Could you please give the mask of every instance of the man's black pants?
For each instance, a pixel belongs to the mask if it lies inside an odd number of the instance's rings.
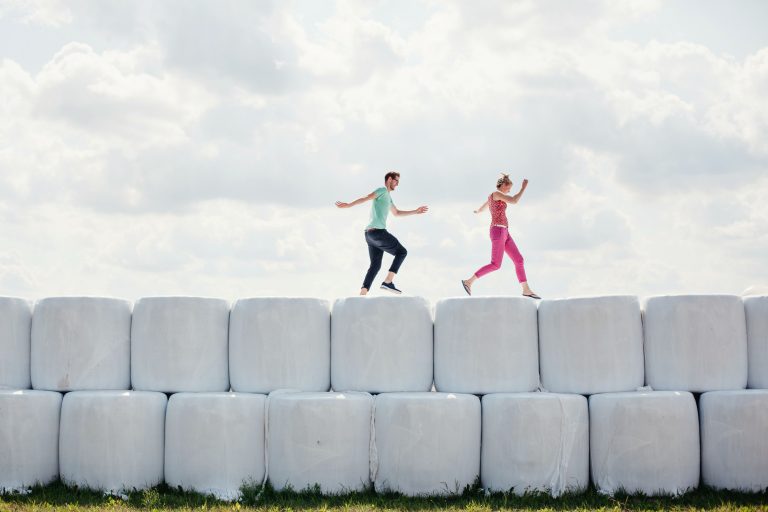
[[[385,229],[373,229],[365,231],[365,238],[368,246],[370,261],[370,266],[366,274],[362,287],[369,290],[376,275],[380,269],[384,251],[395,256],[389,270],[390,272],[397,273],[401,265],[407,254],[407,250],[403,247],[397,239]]]

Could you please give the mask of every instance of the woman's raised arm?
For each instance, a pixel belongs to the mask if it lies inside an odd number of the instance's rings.
[[[501,200],[511,204],[515,204],[519,201],[527,187],[528,183],[528,179],[524,179],[520,191],[516,194],[511,196],[498,191],[493,193],[493,198],[496,200]]]

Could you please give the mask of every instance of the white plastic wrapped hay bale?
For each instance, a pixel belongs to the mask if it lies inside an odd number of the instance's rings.
[[[0,297],[0,355],[0,389],[27,389],[31,387],[30,368],[30,344],[31,312],[30,303],[24,299],[7,297]]]
[[[269,399],[268,457],[269,463],[269,480],[276,490],[288,488],[299,491],[318,485],[323,494],[333,494],[364,490],[370,487],[369,466],[369,457],[371,422],[373,398],[370,394],[361,392],[348,392],[306,393],[279,393],[271,395]]]
[[[165,431],[165,480],[168,485],[215,496],[224,500],[234,500],[240,497],[240,487],[244,484],[261,484],[265,474],[264,427],[266,395],[237,393],[176,393],[169,398],[167,409]]]
[[[539,385],[538,338],[536,304],[529,299],[516,297],[465,297],[440,300],[436,305],[434,335],[434,374],[435,386],[438,391],[482,394],[489,393],[534,391]]]
[[[646,383],[656,390],[683,390],[699,392],[745,388],[747,383],[747,345],[745,312],[743,302],[739,297],[727,295],[656,296],[646,300],[644,318]]]
[[[0,494],[4,491],[19,491],[38,484],[47,484],[55,480],[59,475],[58,456],[59,428],[59,417],[62,398],[61,394],[56,392],[24,390],[0,390]]]
[[[61,412],[60,441],[60,471],[62,481],[67,484],[110,492],[148,488],[159,484],[163,479],[164,439],[164,427],[167,398],[164,393],[135,391],[81,391],[68,393],[64,396]]]
[[[154,297],[139,299],[134,307],[131,337],[131,376],[134,389],[170,392],[212,392],[229,390],[228,355],[228,339],[229,307],[226,301],[218,299],[191,297]]]
[[[599,492],[609,494],[621,491],[651,495],[678,495],[698,487],[700,470],[699,433],[696,404],[692,394],[688,392],[661,391],[599,394],[589,396],[591,473],[593,483]]]
[[[713,391],[702,394],[699,401],[701,432],[702,458],[702,479],[705,484],[718,489],[726,489],[739,491],[760,492],[768,488],[768,390]]]
[[[117,390],[130,388],[130,351],[131,303],[123,299],[91,297],[61,297],[42,299],[36,303],[32,317],[31,340],[31,378],[33,388],[58,391],[81,390]]]
[[[639,302],[635,296],[610,296],[600,297],[548,300],[543,300],[539,306],[538,314],[540,361],[542,387],[552,392],[588,394],[608,392],[633,391],[644,384],[643,338],[641,314]]]
[[[758,297],[749,297],[744,299],[747,329],[748,355],[748,387],[755,389],[768,389],[768,295]]]
[[[589,424],[587,400],[583,395],[543,393],[486,394],[482,399],[482,433],[481,478],[483,487],[494,492],[506,492],[511,490],[518,495],[533,491],[546,492],[556,497],[566,492],[577,492],[585,490],[589,482]]]
[[[306,391],[327,391],[330,387],[330,311],[328,301],[310,298],[270,298],[239,299],[233,306],[230,317],[229,348],[229,369],[232,388],[236,391],[267,393],[279,389],[292,389]]]
[[[378,395],[375,400],[374,442],[375,446],[372,459],[373,481],[377,492],[394,491],[409,496],[445,495],[459,494],[478,479],[480,467],[481,410],[480,399],[476,395],[442,393],[388,393]]]
[[[429,306],[424,299],[417,297],[352,297],[337,300],[334,304],[331,320],[331,376],[332,388],[336,391],[365,391],[371,393],[405,391],[430,391],[433,379],[433,324]]]

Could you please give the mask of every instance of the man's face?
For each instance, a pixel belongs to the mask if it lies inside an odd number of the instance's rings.
[[[388,186],[389,190],[395,190],[399,183],[399,177],[395,177],[393,178],[389,178],[388,181]]]

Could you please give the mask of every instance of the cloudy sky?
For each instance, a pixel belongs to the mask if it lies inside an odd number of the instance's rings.
[[[392,199],[401,210],[429,204],[427,215],[390,219],[389,228],[410,251],[396,283],[408,293],[434,299],[463,293],[458,282],[489,261],[488,216],[471,213],[492,190],[500,170],[531,183],[521,203],[509,207],[510,230],[524,256],[531,287],[545,297],[609,294],[740,293],[750,286],[768,286],[768,3],[762,0],[588,1],[425,0],[315,1],[230,1],[0,0],[0,294],[33,298],[56,295],[143,296],[177,294],[231,298],[270,295],[338,297],[357,293],[369,260],[363,234],[370,207],[338,210],[333,201],[350,201],[379,187],[387,170],[403,174]],[[507,259],[501,270],[476,282],[475,294],[519,294],[513,266]]]

